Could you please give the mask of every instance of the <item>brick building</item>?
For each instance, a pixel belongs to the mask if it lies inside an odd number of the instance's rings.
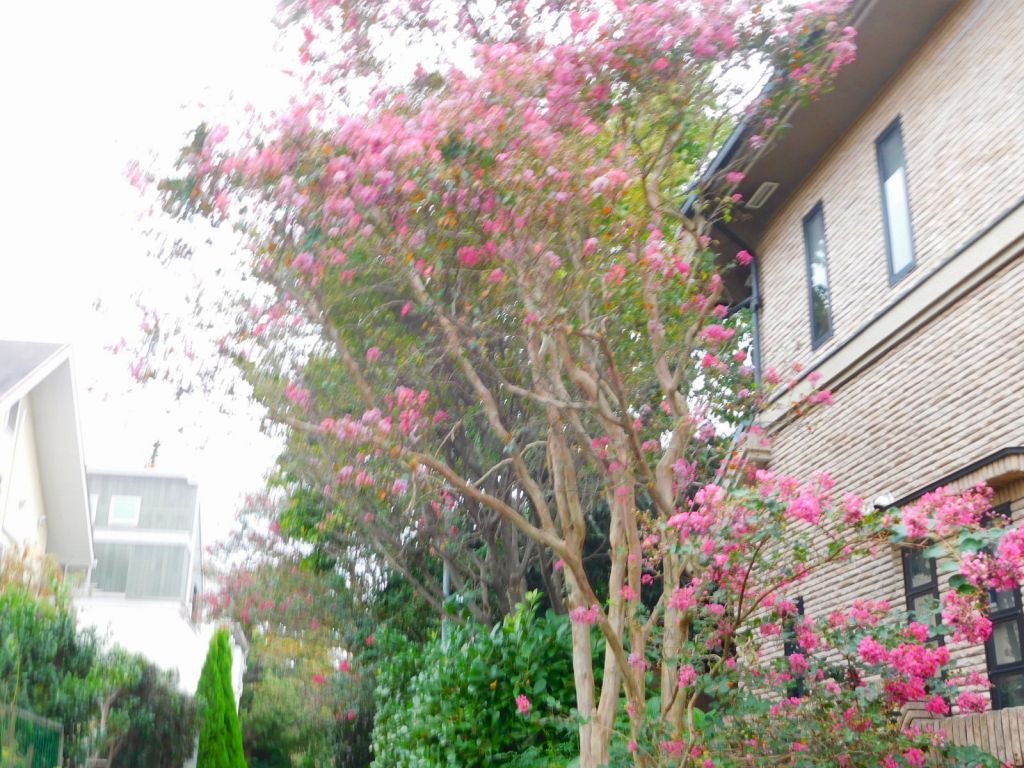
[[[822,375],[818,387],[833,390],[835,404],[796,422],[786,416],[789,394],[768,407],[761,418],[769,439],[756,457],[773,471],[801,476],[828,468],[839,489],[872,498],[890,494],[900,506],[941,485],[959,489],[984,481],[996,489],[996,505],[1019,521],[1024,515],[1024,19],[1024,3],[1013,0],[856,1],[853,10],[859,48],[858,61],[840,74],[833,91],[790,115],[791,129],[768,151],[753,159],[738,190],[753,204],[716,232],[725,253],[747,248],[756,258],[747,283],[754,309],[759,371],[775,368],[787,377],[794,361]],[[1020,593],[996,595],[993,638],[985,645],[958,650],[959,662],[987,672],[993,682],[991,713],[951,718],[943,725],[955,741],[978,743],[1009,762],[1024,766],[1024,630]],[[880,560],[835,568],[806,585],[802,597],[807,614],[821,615],[859,598],[882,599],[911,608],[923,597],[940,595],[946,586],[931,563],[896,549]],[[726,148],[717,162],[719,169],[731,161]],[[734,141],[746,139],[741,125]]]

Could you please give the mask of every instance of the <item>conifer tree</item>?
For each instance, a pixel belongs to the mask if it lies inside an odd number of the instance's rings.
[[[200,727],[197,768],[246,768],[240,727],[231,680],[232,662],[227,630],[221,628],[213,636],[197,689],[200,718]]]

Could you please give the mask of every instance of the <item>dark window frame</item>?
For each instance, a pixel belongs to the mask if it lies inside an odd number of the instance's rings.
[[[917,250],[913,222],[912,207],[909,192],[909,171],[902,131],[902,118],[898,115],[875,140],[876,162],[883,219],[883,225],[890,287],[894,286],[915,269],[917,265]],[[911,258],[909,264],[898,271],[894,270],[891,230],[885,186],[885,180],[881,146],[894,134],[898,135],[904,178],[904,197],[906,201],[910,234]]]
[[[801,652],[797,637],[797,625],[805,616],[805,608],[803,596],[798,596],[793,600],[797,607],[796,616],[787,616],[783,621],[783,654],[787,660],[792,654]],[[787,688],[787,696],[791,698],[802,698],[805,692],[805,684],[802,677],[793,681]]]
[[[1020,588],[1008,590],[1013,597],[1013,607],[995,611],[996,591],[989,590],[990,606],[988,617],[992,623],[992,631],[985,643],[986,671],[992,686],[990,690],[992,710],[1007,708],[1015,705],[1003,702],[996,684],[998,678],[1024,674],[1024,652],[1020,661],[1002,664],[996,662],[995,631],[998,625],[1016,623],[1022,652],[1024,649],[1024,606]],[[986,518],[983,524],[991,526],[998,517],[1010,520],[1011,516],[1010,505],[1007,503],[993,508]]]
[[[812,350],[816,350],[834,335],[835,322],[831,294],[831,285],[829,265],[828,242],[823,202],[819,200],[803,218],[802,223],[802,228],[805,256],[806,277],[808,290],[809,316],[811,334]],[[814,307],[815,296],[812,275],[812,251],[807,233],[808,225],[815,217],[820,217],[824,252],[825,285],[829,324],[826,332],[820,333],[816,327]]]
[[[931,578],[927,585],[916,587],[912,586],[908,560],[914,552],[920,552],[923,556],[926,546],[906,546],[901,548],[901,562],[902,566],[905,598],[908,612],[915,613],[915,621],[919,619],[915,612],[914,603],[915,599],[927,595],[932,596],[937,603],[941,600],[939,585],[936,558],[927,558],[930,569]],[[944,644],[943,635],[936,633],[930,639],[940,644]]]

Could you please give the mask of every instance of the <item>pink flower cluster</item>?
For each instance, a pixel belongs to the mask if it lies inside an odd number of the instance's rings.
[[[594,604],[587,608],[580,606],[573,609],[569,612],[570,619],[575,623],[587,625],[594,625],[598,623],[601,615],[601,609],[599,605]]]

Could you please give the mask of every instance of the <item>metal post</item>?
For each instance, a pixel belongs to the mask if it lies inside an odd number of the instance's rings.
[[[451,592],[451,580],[450,567],[447,559],[443,559],[443,566],[442,587],[446,604]],[[448,621],[446,613],[442,613],[441,627],[442,641],[447,642],[449,632]]]

